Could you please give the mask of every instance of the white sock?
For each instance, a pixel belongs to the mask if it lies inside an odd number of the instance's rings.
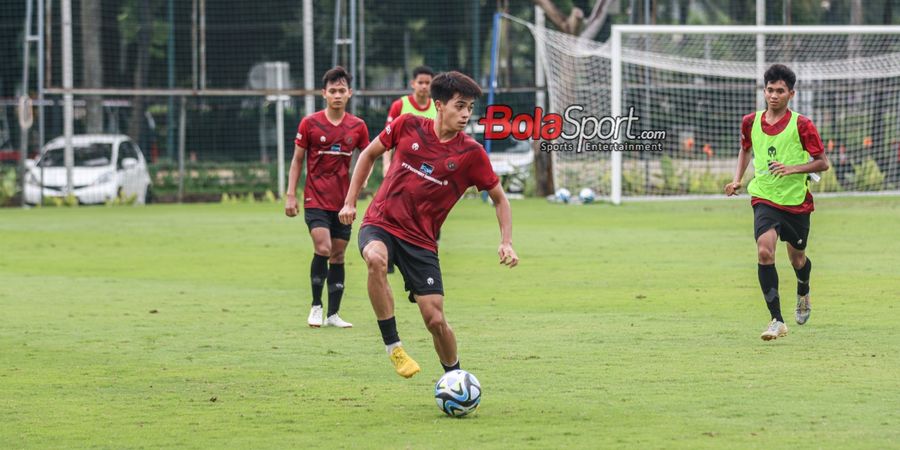
[[[385,346],[387,354],[391,355],[394,349],[398,347],[402,347],[402,341],[398,341],[396,342]]]

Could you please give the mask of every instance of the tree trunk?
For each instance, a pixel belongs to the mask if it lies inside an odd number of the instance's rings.
[[[83,66],[84,88],[103,88],[102,31],[101,0],[81,0],[81,31]],[[86,118],[86,129],[88,133],[103,133],[103,120],[102,97],[91,95],[86,98],[87,113]]]
[[[148,74],[148,65],[150,46],[151,30],[152,26],[150,8],[150,0],[138,0],[138,13],[139,29],[137,37],[137,46],[135,68],[133,80],[135,89],[140,89],[144,87]],[[143,128],[144,118],[144,100],[142,96],[135,96],[132,101],[132,107],[131,116],[129,124],[129,134],[131,138],[140,142]]]

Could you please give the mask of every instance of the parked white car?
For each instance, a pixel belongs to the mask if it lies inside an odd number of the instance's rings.
[[[116,135],[95,134],[73,136],[74,162],[73,173],[73,193],[81,204],[103,203],[121,195],[127,198],[135,195],[135,203],[144,204],[148,200],[151,182],[146,162],[139,148],[127,135]],[[40,203],[42,191],[44,197],[65,197],[67,181],[64,155],[65,137],[58,137],[45,145],[38,161],[29,163],[24,192],[26,202],[30,204]]]

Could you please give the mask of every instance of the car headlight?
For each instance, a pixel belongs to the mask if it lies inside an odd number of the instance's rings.
[[[100,185],[108,183],[114,180],[114,178],[116,174],[115,172],[106,172],[96,179],[93,184],[96,185]]]

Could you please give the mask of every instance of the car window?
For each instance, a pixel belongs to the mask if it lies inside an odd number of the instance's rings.
[[[87,146],[77,146],[73,148],[74,162],[74,166],[79,167],[100,167],[110,165],[112,157],[112,144],[95,143]],[[64,148],[55,148],[46,151],[39,162],[39,167],[65,167],[64,152]]]
[[[120,144],[117,162],[117,167],[122,169],[122,164],[123,160],[127,158],[131,158],[139,160],[136,152],[132,144],[126,141]]]

